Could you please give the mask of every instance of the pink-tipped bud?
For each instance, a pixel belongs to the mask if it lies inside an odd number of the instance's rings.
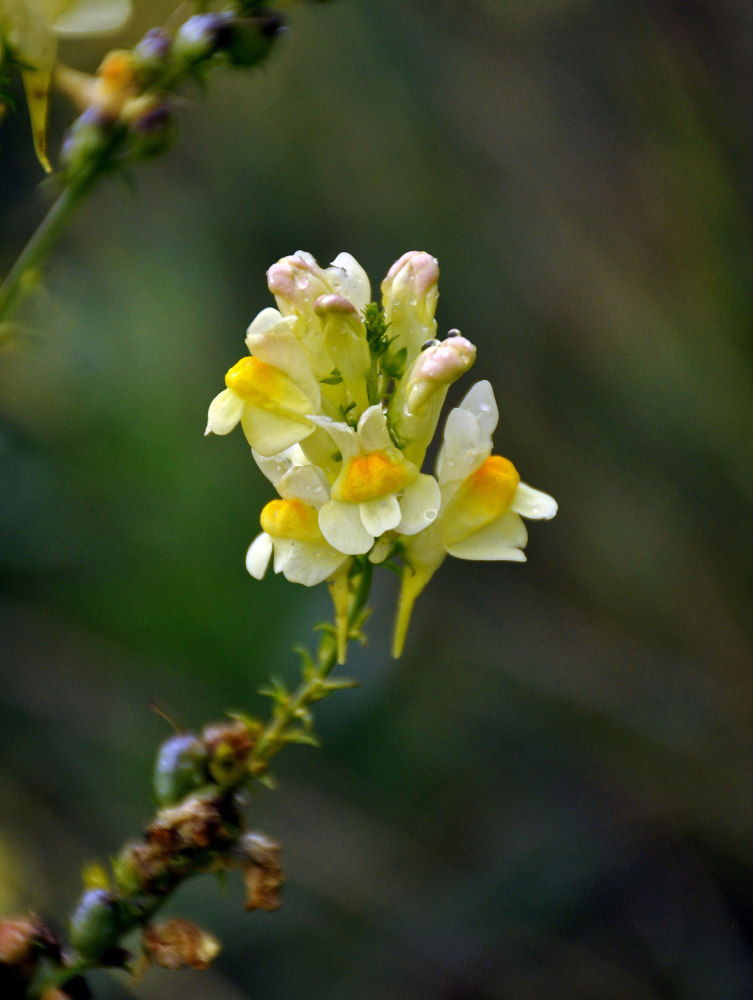
[[[370,366],[370,357],[364,323],[355,306],[344,296],[337,294],[325,294],[315,299],[314,308],[322,323],[324,348],[333,365],[339,372],[349,396],[347,403],[354,403],[358,416],[368,407],[367,378]]]
[[[281,259],[268,270],[267,274],[269,291],[275,296],[279,310],[284,315],[296,314],[309,317],[313,310],[315,300],[321,295],[328,293],[329,289],[323,279],[322,270],[310,254],[299,253]]]
[[[324,316],[329,313],[335,313],[357,315],[357,311],[355,307],[348,299],[341,295],[335,294],[326,294],[318,297],[314,304],[314,309],[317,315]]]
[[[407,410],[411,413],[415,413],[425,405],[438,389],[447,387],[454,382],[473,365],[476,355],[476,347],[462,335],[454,335],[441,342],[431,345],[419,354],[407,376],[406,393]]]
[[[412,288],[418,296],[425,296],[437,285],[439,276],[439,269],[437,260],[428,253],[421,251],[409,251],[402,255],[391,267],[382,285],[382,291],[385,292],[385,285],[390,285],[394,290],[404,285]]]
[[[472,343],[460,335],[453,335],[442,341],[430,341],[415,358],[402,379],[389,407],[392,425],[401,440],[405,443],[404,454],[419,467],[435,432],[448,387],[470,368],[475,361],[476,349]]]
[[[426,252],[410,251],[393,264],[381,286],[385,321],[389,324],[390,334],[395,340],[395,349],[406,348],[409,360],[415,356],[423,343],[435,337],[436,327],[434,316],[438,295],[439,268],[436,259]]]

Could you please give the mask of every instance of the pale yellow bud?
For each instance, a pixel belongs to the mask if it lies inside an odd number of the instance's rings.
[[[415,356],[426,341],[434,338],[436,333],[434,317],[438,296],[439,269],[436,259],[426,252],[410,251],[393,264],[381,285],[385,320],[389,325],[389,334],[394,339],[394,351],[406,348],[409,361]]]
[[[408,412],[414,414],[424,407],[432,396],[441,389],[445,389],[473,366],[476,355],[476,347],[462,335],[454,335],[442,342],[430,346],[419,355],[404,379],[407,397],[406,403]]]
[[[337,293],[319,296],[315,303],[315,311],[322,321],[325,350],[333,365],[340,373],[351,401],[355,403],[357,417],[368,407],[367,377],[371,363],[364,324],[355,307],[347,298]]]
[[[401,442],[405,455],[419,466],[434,435],[448,387],[468,370],[475,361],[476,347],[460,334],[448,337],[445,341],[432,343],[417,356],[401,380],[389,409],[391,423]]]

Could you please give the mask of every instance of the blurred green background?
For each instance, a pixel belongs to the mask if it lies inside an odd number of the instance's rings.
[[[169,727],[148,708],[154,698],[184,726],[197,727],[231,708],[264,709],[256,690],[271,672],[292,681],[299,667],[291,651],[329,611],[327,591],[248,577],[242,561],[271,488],[254,466],[242,435],[203,439],[207,406],[242,353],[246,325],[270,300],[264,272],[280,256],[306,248],[324,264],[346,249],[366,267],[374,286],[405,249],[427,249],[440,260],[439,331],[458,326],[480,349],[475,371],[449,397],[455,403],[476,377],[493,381],[502,413],[495,446],[561,505],[553,523],[531,523],[527,565],[446,562],[419,602],[403,660],[388,658],[396,580],[378,578],[368,644],[347,666],[362,685],[320,706],[321,752],[292,747],[275,768],[282,790],[253,800],[250,824],[282,842],[288,880],[280,912],[245,915],[239,886],[196,880],[172,907],[218,933],[225,949],[209,973],[151,972],[136,986],[117,976],[93,977],[98,997],[346,1000],[745,1000],[753,997],[753,636],[752,622],[753,10],[741,0],[339,0],[290,8],[290,31],[259,72],[213,75],[207,96],[187,90],[178,143],[166,157],[97,188],[53,255],[43,292],[22,314],[32,333],[0,357],[0,912],[34,908],[61,926],[79,890],[82,863],[110,855],[151,816],[150,761]],[[48,204],[22,108],[0,130],[0,263],[6,272]],[[147,2],[121,40],[130,44],[169,15],[171,3]],[[67,44],[62,59],[93,70],[106,47]],[[72,114],[61,98],[52,112],[52,149]]]

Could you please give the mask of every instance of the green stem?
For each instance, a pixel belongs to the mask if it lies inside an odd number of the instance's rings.
[[[121,133],[117,130],[103,148],[83,167],[71,177],[20,255],[0,288],[0,324],[6,319],[22,295],[37,285],[39,270],[50,254],[80,203],[99,177],[107,170],[112,155],[121,138]]]
[[[316,663],[310,674],[304,678],[296,691],[282,703],[278,703],[275,713],[260,737],[249,761],[250,773],[258,775],[263,774],[270,759],[289,742],[285,738],[286,730],[306,707],[337,689],[336,683],[328,690],[323,684],[338,662],[337,630],[328,626],[323,633],[319,644]],[[350,587],[350,600],[347,619],[348,631],[356,631],[363,620],[365,606],[368,599],[373,573],[373,566],[366,557],[357,557],[355,561],[356,569],[351,578]]]

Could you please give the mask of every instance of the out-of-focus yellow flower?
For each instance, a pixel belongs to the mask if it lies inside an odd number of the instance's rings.
[[[428,529],[415,537],[405,539],[403,548],[405,563],[393,641],[393,656],[401,654],[414,602],[447,555],[470,560],[506,560],[522,562],[526,560],[524,549],[528,536],[522,518],[550,519],[557,513],[557,503],[552,497],[521,482],[518,472],[510,461],[492,453],[492,434],[498,422],[498,410],[489,381],[481,381],[470,390],[459,406],[451,411],[446,422],[443,444],[437,460],[437,475],[442,497],[440,514]]]
[[[427,527],[438,514],[440,494],[436,480],[432,476],[424,474],[395,447],[390,437],[383,408],[378,404],[370,407],[362,414],[356,430],[346,424],[323,417],[312,417],[330,436],[337,446],[341,456],[341,469],[331,488],[331,497],[319,511],[319,525],[325,537],[335,549],[351,555],[364,554],[370,550],[375,539],[392,530],[407,535],[413,535]]]
[[[46,126],[49,88],[56,59],[58,36],[83,36],[108,32],[119,29],[131,14],[131,0],[0,0],[0,41],[2,45],[0,56],[20,65],[30,115],[33,141],[38,159],[46,171],[52,170],[46,152]]]

